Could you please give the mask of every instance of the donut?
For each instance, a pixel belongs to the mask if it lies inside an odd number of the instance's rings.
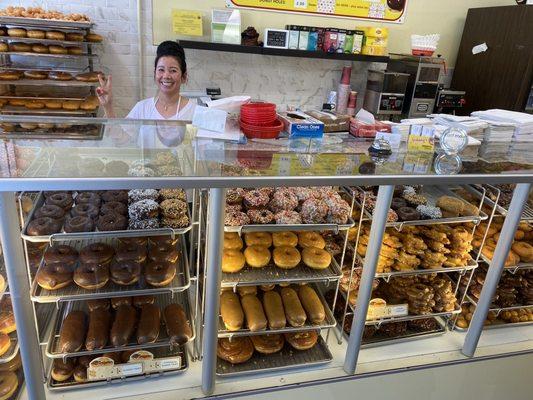
[[[118,214],[112,213],[108,213],[98,218],[97,227],[99,231],[115,231],[126,230],[128,226],[128,222],[125,216]]]
[[[86,72],[88,73],[77,74],[74,79],[80,81],[85,82],[99,82],[99,75],[101,75],[101,73],[97,72]]]
[[[286,340],[291,346],[297,350],[307,350],[313,347],[316,343],[318,339],[318,335],[317,331],[304,331],[306,332],[285,333],[284,336]]]
[[[77,204],[81,204],[86,203],[95,204],[96,206],[100,206],[101,202],[101,198],[99,194],[95,192],[82,192],[77,194],[75,198],[75,203]]]
[[[88,217],[92,219],[95,219],[99,214],[99,209],[97,205],[90,203],[80,203],[71,209],[71,214],[73,217],[82,216]]]
[[[171,247],[176,246],[179,240],[179,236],[167,235],[162,235],[158,236],[149,236],[148,240],[151,246],[164,247]]]
[[[6,353],[9,349],[11,345],[11,340],[8,334],[2,333],[0,333],[0,356],[1,356]],[[0,397],[2,392],[0,388]],[[1,388],[1,383],[0,386]]]
[[[224,236],[223,247],[224,249],[235,250],[241,250],[243,246],[243,242],[241,238],[237,233],[233,232],[224,232]]]
[[[273,222],[274,220],[274,214],[270,211],[267,209],[251,209],[247,211],[248,218],[249,217],[250,218],[250,222],[253,224],[269,224]]]
[[[391,206],[390,208],[396,211],[400,208],[408,206],[407,205],[407,201],[402,198],[393,198],[391,202]]]
[[[415,209],[411,207],[405,206],[406,207],[401,207],[397,209],[396,208],[396,213],[400,221],[413,221],[418,220],[421,218],[421,214]]]
[[[286,188],[276,190],[274,193],[272,199],[268,205],[269,209],[276,213],[280,211],[286,210],[290,211],[295,209],[298,205],[298,198],[294,192]]]
[[[74,41],[81,42],[85,39],[84,38],[83,34],[75,32],[67,32],[66,35],[66,40],[69,41]]]
[[[36,279],[39,286],[47,290],[57,290],[67,286],[72,282],[73,276],[72,266],[67,264],[46,264],[40,267],[36,275]]]
[[[261,268],[266,266],[270,262],[271,256],[270,252],[267,247],[262,246],[258,245],[253,245],[247,247],[244,252],[244,256],[248,265],[254,268]]]
[[[318,224],[326,222],[326,218],[328,213],[328,206],[323,200],[311,198],[303,202],[300,213],[303,222],[307,224]]]
[[[302,221],[301,217],[299,213],[295,211],[284,210],[275,214],[275,218],[276,224],[288,225],[291,224],[302,224]]]
[[[283,335],[279,334],[267,334],[263,335],[254,335],[250,337],[251,340],[256,351],[262,354],[272,354],[278,352],[283,348],[285,341]]]
[[[64,225],[64,231],[68,233],[83,232],[91,232],[95,230],[94,220],[86,216],[77,216],[75,217],[67,218],[67,219]]]
[[[111,265],[110,270],[110,277],[113,282],[119,285],[131,285],[139,281],[141,273],[141,266],[139,263],[132,260],[124,260],[122,261],[116,261]]]
[[[263,208],[267,206],[269,202],[269,197],[263,193],[259,190],[252,190],[245,193],[243,197],[243,205],[249,209],[256,208]]]
[[[49,109],[61,109],[62,107],[62,103],[61,101],[53,100],[48,100],[46,101],[45,102],[45,107]],[[61,125],[57,125],[58,127]]]
[[[85,35],[85,40],[88,42],[92,42],[96,43],[101,42],[103,41],[103,37],[101,35],[94,33],[91,32]]]
[[[187,215],[188,208],[186,203],[184,201],[177,199],[167,199],[162,201],[160,205],[162,215],[166,218],[175,219],[180,218],[184,215]]]
[[[298,243],[298,236],[294,233],[289,231],[286,231],[282,232],[273,232],[272,234],[272,238],[274,247],[285,246],[289,246],[296,247]]]
[[[41,30],[28,30],[27,33],[27,37],[29,38],[44,39],[45,37],[45,32]]]
[[[128,224],[128,229],[131,230],[139,230],[156,229],[160,227],[159,219],[157,218],[149,218],[151,219],[139,220],[130,220]]]
[[[48,78],[52,80],[67,81],[72,80],[72,75],[69,73],[57,71],[52,71],[48,73]]]
[[[245,233],[245,235],[244,239],[247,246],[251,246],[255,245],[262,246],[269,248],[268,247],[272,246],[272,237],[270,233],[268,232],[251,232],[249,233]]]
[[[165,247],[161,246],[159,247],[151,248],[148,254],[148,258],[152,261],[159,262],[164,262],[175,263],[179,260],[180,252],[174,247]]]
[[[128,244],[121,244],[116,252],[115,257],[115,261],[119,262],[126,261],[133,261],[137,263],[143,263],[146,261],[147,255],[146,247],[144,246],[138,245],[134,243]]]
[[[73,203],[73,200],[71,195],[65,192],[58,192],[60,193],[56,193],[52,194],[45,199],[45,204],[49,204],[58,206],[64,209],[64,210],[68,210],[72,207]]]
[[[71,378],[74,370],[74,358],[69,358],[65,360],[67,361],[63,361],[63,359],[54,359],[52,368],[51,375],[54,380],[58,382],[62,382],[66,381]]]
[[[78,363],[75,367],[73,371],[73,375],[75,382],[79,383],[83,383],[87,382],[87,370],[88,366],[89,365],[85,366],[80,363]],[[86,357],[88,356],[84,356],[82,357]]]
[[[0,72],[0,80],[17,80],[21,78],[21,75],[19,71],[8,70],[6,71]]]
[[[20,354],[20,352],[17,352],[17,353],[13,359],[4,363],[0,364],[0,372],[4,373],[5,372],[11,372],[16,371],[20,369],[22,365]]]
[[[530,244],[526,242],[521,241],[517,241],[512,244],[512,251],[513,251],[519,256],[521,261],[526,262],[532,262],[533,260],[533,246]]]
[[[235,273],[240,271],[245,265],[245,256],[237,249],[224,249],[222,256],[222,272],[229,273]]]
[[[146,246],[148,242],[148,238],[146,237],[119,237],[118,240],[120,245],[135,245],[139,246],[146,247]],[[153,237],[149,238],[152,239],[152,238]]]
[[[62,208],[58,206],[49,204],[45,204],[38,209],[36,210],[35,215],[36,218],[41,218],[46,217],[58,220],[63,218],[65,215],[65,210]]]
[[[328,268],[331,262],[331,255],[327,251],[320,248],[312,247],[305,247],[302,252],[302,259],[305,264],[312,269],[316,269],[320,270]]]
[[[233,211],[235,212],[226,212],[225,217],[225,225],[228,226],[241,226],[246,225],[250,223],[250,220],[246,213],[238,211]]]
[[[68,54],[75,55],[81,55],[83,54],[83,50],[81,47],[75,46],[70,46],[66,48]]]
[[[47,79],[48,77],[48,73],[44,71],[24,71],[23,74],[24,78],[29,79]]]
[[[72,100],[65,100],[67,101],[62,101],[62,107],[63,109],[73,111],[78,110],[81,104],[81,102],[80,101]]]
[[[35,53],[43,53],[41,54],[49,53],[49,47],[41,44],[35,44],[31,46],[31,51]]]
[[[159,287],[165,286],[169,284],[174,278],[176,274],[176,264],[162,261],[163,262],[155,261],[150,261],[145,267],[145,271],[144,276],[147,283],[152,286]]]
[[[173,218],[163,217],[161,219],[161,227],[171,228],[174,229],[178,229],[186,227],[189,225],[189,218],[187,214],[182,214],[181,216],[177,218]]]
[[[47,265],[56,264],[63,264],[72,265],[76,263],[78,259],[79,255],[78,251],[74,248],[70,246],[66,245],[54,245],[46,250],[44,254],[44,260]]]
[[[128,210],[127,206],[124,203],[113,201],[109,202],[107,202],[102,205],[100,209],[100,215],[105,215],[111,213],[119,214],[124,216],[127,215]]]
[[[154,304],[155,300],[155,296],[153,295],[142,295],[140,296],[134,296],[133,299],[133,305],[138,308],[143,308],[141,307],[147,304]]]
[[[84,264],[97,264],[101,265],[109,263],[113,257],[114,253],[114,248],[106,244],[97,242],[84,247],[80,252],[80,261]]]
[[[308,231],[298,232],[298,245],[303,248],[309,247],[313,247],[323,249],[325,248],[325,240],[321,235],[316,232]]]
[[[8,36],[15,37],[27,37],[27,31],[26,29],[18,28],[8,28],[7,31]]]
[[[135,220],[143,220],[158,217],[159,205],[156,201],[152,200],[141,200],[130,205],[128,211],[130,219]]]
[[[157,200],[159,196],[159,192],[157,190],[153,189],[133,189],[128,192],[128,197],[129,203],[134,203],[138,201],[151,199],[152,200],[156,201]]]
[[[51,218],[47,217],[38,218],[34,219],[29,223],[27,227],[27,231],[28,235],[33,236],[38,236],[49,235],[57,233],[61,230],[61,221],[55,220]]]
[[[126,163],[122,161],[118,160],[113,160],[108,162],[107,162],[105,166],[105,171],[107,176],[119,177],[127,175],[127,173],[129,169],[129,165]],[[92,103],[96,105],[95,106],[95,109],[98,104]],[[86,101],[89,99],[87,97]]]
[[[273,259],[276,266],[283,269],[290,269],[295,268],[299,264],[301,260],[301,256],[299,251],[295,247],[289,246],[279,246],[274,248],[273,253]]]
[[[8,334],[15,331],[16,329],[16,324],[12,308],[11,307],[11,303],[9,302],[7,311],[2,311],[0,314],[0,333],[3,333]]]
[[[35,100],[28,100],[30,101],[26,101],[25,106],[26,108],[31,109],[43,109],[45,106],[44,102],[39,101]],[[25,128],[24,127],[23,124],[21,122],[21,127]],[[37,125],[32,129],[36,129],[38,125]]]
[[[159,190],[159,195],[163,200],[168,199],[178,199],[187,202],[187,198],[186,193],[183,189],[179,188],[165,188]]]
[[[246,362],[252,357],[254,350],[253,343],[249,337],[234,337],[230,339],[224,338],[218,339],[217,350],[217,356],[221,359],[233,364],[238,364]]]
[[[45,34],[46,39],[53,40],[59,40],[64,41],[66,37],[65,33],[59,31],[55,31],[51,30],[52,31],[46,31]]]
[[[73,278],[75,283],[79,286],[85,289],[90,290],[94,290],[99,289],[105,286],[109,280],[109,269],[108,265],[104,264],[91,263],[89,264],[83,263],[75,270]]]

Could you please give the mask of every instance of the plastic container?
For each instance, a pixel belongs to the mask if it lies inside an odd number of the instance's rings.
[[[240,125],[241,129],[247,138],[268,139],[274,139],[278,137],[283,128],[283,123],[279,119],[275,119],[277,120],[271,125],[266,125],[261,126],[248,124],[246,122],[240,121]]]

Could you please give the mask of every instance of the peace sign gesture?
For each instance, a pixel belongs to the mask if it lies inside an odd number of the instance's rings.
[[[107,75],[107,80],[101,73],[98,76],[100,86],[96,88],[96,94],[101,105],[104,109],[105,113],[107,117],[114,117],[113,107],[112,100],[113,99],[112,92],[112,79],[111,75]]]

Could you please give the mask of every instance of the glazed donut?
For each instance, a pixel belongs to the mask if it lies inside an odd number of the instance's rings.
[[[243,246],[243,242],[241,238],[237,233],[233,232],[224,232],[224,238],[223,247],[224,249],[235,250],[241,250]]]
[[[97,223],[97,227],[99,231],[117,231],[126,230],[128,226],[128,222],[125,216],[120,214],[111,213],[107,213],[106,215],[100,216]]]
[[[86,216],[77,216],[75,217],[67,218],[64,225],[64,231],[68,233],[83,232],[93,232],[95,227],[93,219]]]
[[[7,52],[9,49],[8,45],[6,43],[2,42],[0,42],[0,52]]]
[[[40,267],[37,273],[36,278],[38,285],[47,290],[57,290],[67,286],[71,284],[73,277],[72,266],[65,264],[51,264],[49,265],[44,265]]]
[[[19,384],[17,375],[13,372],[4,372],[0,374],[0,399],[10,399],[15,393],[17,389]]]
[[[254,347],[252,342],[249,337],[235,337],[231,339],[224,338],[218,339],[217,352],[217,356],[223,360],[230,362],[232,364],[238,364],[243,363],[249,360],[252,356],[254,351]]]
[[[17,52],[31,52],[31,45],[26,43],[10,43],[9,46],[10,51]]]
[[[101,35],[94,33],[90,32],[85,36],[85,40],[88,42],[95,42],[93,43],[101,42],[103,41],[103,37]]]
[[[101,215],[105,215],[111,213],[119,214],[122,215],[126,216],[128,211],[128,210],[127,206],[123,203],[114,201],[110,202],[107,202],[102,205],[100,209],[100,213]]]
[[[325,249],[325,241],[323,237],[319,233],[310,231],[298,232],[298,245],[303,248],[309,247],[313,247],[321,249]]]
[[[172,247],[158,247],[154,248],[151,248],[148,254],[148,258],[152,261],[157,262],[164,262],[175,263],[179,260],[180,252],[176,248]]]
[[[45,32],[41,30],[28,30],[27,33],[27,37],[29,38],[44,39],[45,37]]]
[[[119,262],[128,261],[133,261],[137,263],[143,263],[146,261],[147,255],[146,247],[137,245],[133,243],[131,244],[124,244],[120,245],[118,250],[116,252],[115,257],[115,261]]]
[[[272,246],[272,237],[270,233],[266,232],[252,232],[250,233],[245,233],[245,235],[244,239],[247,246],[251,246],[255,245],[259,246],[268,247]]]
[[[24,78],[31,79],[47,79],[48,75],[48,73],[44,71],[24,71],[23,74]]]
[[[75,206],[75,207],[71,209],[71,214],[73,217],[82,216],[88,217],[92,219],[96,218],[97,217],[99,213],[99,209],[97,205],[89,203],[82,203]]]
[[[114,253],[114,248],[104,243],[93,243],[83,248],[80,252],[80,261],[84,264],[97,264],[101,265],[110,263],[113,257]]]
[[[312,247],[305,247],[302,252],[302,257],[303,261],[307,266],[311,268],[320,270],[328,268],[331,262],[331,256],[326,250],[318,248]]]
[[[94,192],[91,192],[87,191],[89,192],[84,192],[78,193],[76,197],[75,198],[75,203],[77,204],[88,203],[93,204],[97,206],[100,206],[101,202],[101,198],[98,193]]]
[[[266,266],[270,262],[271,256],[269,249],[266,247],[257,245],[253,245],[247,247],[244,252],[244,256],[248,265],[254,268],[261,268]]]
[[[176,274],[176,264],[167,262],[162,262],[152,261],[147,264],[145,268],[145,272],[144,276],[147,283],[151,285],[156,287],[160,287],[168,285],[174,278]]]
[[[74,369],[74,358],[68,358],[65,363],[62,359],[54,359],[51,374],[53,379],[59,382],[63,382],[67,380],[72,376]]]
[[[283,348],[285,341],[282,334],[266,334],[264,335],[254,335],[250,337],[251,340],[256,351],[263,354],[271,354],[275,353],[279,351]]]
[[[532,262],[533,260],[533,246],[530,244],[526,242],[520,241],[515,241],[512,246],[512,250],[519,256],[521,261],[528,262]]]
[[[69,73],[57,71],[52,71],[48,73],[48,78],[52,80],[67,81],[72,80],[73,78],[71,74]]]
[[[235,273],[240,271],[245,265],[245,257],[239,250],[229,249],[224,249],[222,256],[222,272],[229,273]]]
[[[9,335],[4,333],[0,333],[0,356],[1,356],[6,353],[9,349],[11,345],[11,341]],[[2,390],[0,387],[0,395],[2,391]],[[1,384],[0,386],[1,388]]]
[[[53,31],[46,31],[45,34],[46,39],[53,40],[60,40],[64,41],[66,36],[65,33],[59,31],[55,31],[51,30]]]
[[[44,254],[44,260],[47,265],[54,264],[66,264],[71,266],[77,262],[79,256],[78,251],[74,248],[70,246],[66,245],[55,245],[48,248]]]
[[[8,334],[15,331],[16,329],[16,325],[14,315],[12,310],[8,311],[4,311],[0,313],[0,333]]]
[[[86,72],[88,73],[77,74],[75,77],[76,80],[84,82],[98,82],[99,80],[98,76],[102,74],[98,72]]]
[[[21,78],[21,76],[20,72],[11,70],[6,71],[0,72],[0,80],[17,80]]]
[[[51,195],[46,198],[45,203],[45,204],[49,204],[56,205],[62,208],[67,211],[71,208],[73,204],[73,200],[71,195],[65,192],[60,192]]]
[[[62,101],[62,108],[66,110],[70,110],[73,111],[78,110],[81,104],[81,101],[69,100],[65,100],[67,101]]]
[[[41,218],[46,217],[51,218],[57,220],[61,219],[65,216],[65,212],[64,209],[58,206],[49,204],[46,204],[42,206],[35,212],[35,218]]]
[[[43,102],[36,100],[28,100],[30,101],[26,101],[25,106],[26,108],[31,109],[42,109],[46,106],[45,105]],[[36,125],[34,129],[37,128],[38,125]],[[23,125],[21,122],[21,127],[23,127]]]
[[[75,41],[80,42],[84,40],[84,36],[80,33],[74,32],[67,32],[66,35],[66,40],[69,41]]]
[[[28,225],[27,229],[28,235],[33,236],[38,236],[49,235],[60,232],[61,226],[61,221],[55,220],[51,218],[47,217],[43,217],[41,218],[37,218],[31,221]]]
[[[318,335],[317,331],[305,331],[307,332],[286,333],[284,334],[285,338],[290,345],[297,350],[307,350],[313,347],[316,343],[318,339]]]
[[[70,46],[66,48],[68,54],[75,55],[82,55],[83,53],[83,51],[81,47],[74,46]]]
[[[8,36],[15,37],[27,37],[27,33],[26,29],[18,28],[8,28],[7,32]]]
[[[279,246],[274,248],[273,253],[273,259],[276,266],[283,269],[290,269],[295,268],[299,264],[301,260],[301,256],[299,251],[295,247],[289,246]]]
[[[101,265],[93,263],[91,264],[82,264],[75,270],[73,279],[76,284],[81,287],[88,290],[92,290],[99,289],[105,286],[109,280],[109,269],[108,265]]]
[[[35,53],[40,53],[42,54],[49,53],[49,47],[41,44],[35,44],[31,46],[31,51]]]
[[[80,363],[75,366],[73,373],[74,380],[78,383],[82,383],[87,382],[87,366],[82,365],[81,363]],[[82,356],[85,357],[87,356]]]
[[[520,262],[520,258],[517,253],[516,253],[512,250],[510,250],[504,265],[506,266],[504,267],[515,266]]]
[[[141,274],[141,265],[133,260],[124,260],[120,262],[117,261],[112,264],[110,268],[110,276],[112,281],[117,284],[125,286],[134,284],[134,283],[138,282]]]
[[[20,354],[20,352],[17,352],[16,356],[11,360],[7,362],[0,364],[0,371],[1,373],[10,372],[16,371],[21,368],[22,364]]]
[[[61,101],[53,100],[47,100],[45,103],[45,107],[48,109],[61,109],[62,105],[62,103]],[[59,123],[57,126],[60,127]]]
[[[274,247],[285,246],[289,246],[296,247],[298,243],[298,236],[294,233],[292,232],[287,231],[283,232],[273,232],[272,234],[272,238]]]

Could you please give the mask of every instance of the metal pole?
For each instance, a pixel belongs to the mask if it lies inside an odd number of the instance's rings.
[[[41,366],[39,341],[35,324],[32,305],[29,294],[30,290],[26,267],[24,263],[24,254],[20,235],[19,220],[16,208],[16,201],[14,192],[2,192],[0,196],[0,236],[2,243],[9,287],[17,328],[17,332],[27,391],[29,399],[36,400],[45,399],[45,394]]]
[[[471,320],[462,350],[463,354],[469,357],[473,357],[489,310],[492,299],[494,295],[507,257],[511,247],[515,232],[520,221],[524,206],[527,200],[531,185],[529,184],[517,184],[513,194],[512,200],[499,237],[492,260],[488,269],[479,299],[475,311]]]
[[[219,299],[221,275],[221,265],[224,229],[224,211],[226,190],[221,188],[212,188],[209,192],[209,198],[208,219],[209,223],[207,240],[208,240],[207,258],[205,274],[207,278],[206,287],[204,324],[203,347],[202,378],[202,390],[206,395],[210,395],[214,392],[217,355],[217,340],[219,316]]]
[[[370,234],[360,284],[357,301],[350,333],[344,366],[344,369],[347,374],[355,374],[358,356],[362,337],[364,331],[369,302],[371,298],[372,290],[372,284],[375,274],[386,225],[387,217],[394,191],[394,185],[379,186],[376,204],[373,215]]]

